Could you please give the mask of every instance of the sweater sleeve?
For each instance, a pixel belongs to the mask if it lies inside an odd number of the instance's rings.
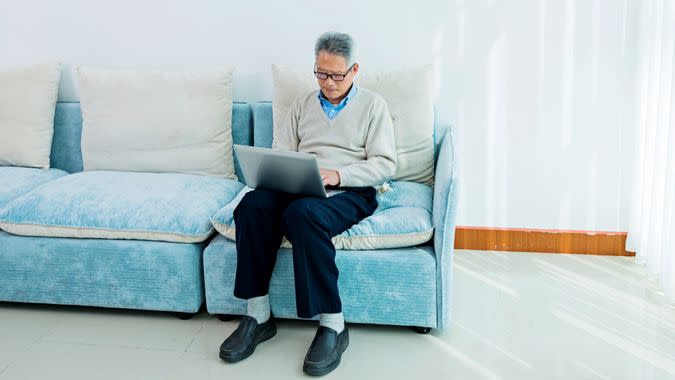
[[[394,129],[391,117],[387,106],[384,100],[381,98],[373,104],[368,119],[368,128],[365,146],[366,160],[347,165],[337,169],[340,176],[340,186],[347,187],[375,186],[389,179],[395,174],[397,162],[397,156]]]
[[[273,127],[275,128],[279,128],[279,132],[273,142],[272,147],[273,149],[290,151],[298,151],[298,145],[299,143],[297,134],[299,118],[299,106],[297,101],[294,101],[288,114],[286,117],[282,119],[281,125]]]

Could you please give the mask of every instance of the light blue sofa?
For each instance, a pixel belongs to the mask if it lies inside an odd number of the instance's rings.
[[[451,281],[458,185],[451,128],[435,125],[436,157],[435,182],[433,188],[433,200],[429,199],[430,216],[435,232],[432,240],[426,244],[405,248],[351,251],[339,250],[335,260],[340,271],[339,286],[345,318],[348,322],[410,326],[415,327],[418,332],[428,332],[430,328],[442,329],[448,326],[451,315]],[[233,291],[236,265],[236,244],[220,235],[213,239],[204,252],[203,258],[207,311],[225,318],[246,313],[246,302],[233,296]],[[283,318],[296,318],[295,299],[291,249],[281,248],[270,286],[271,307],[275,316]],[[272,143],[272,105],[268,101],[256,104],[254,116],[254,146],[270,147]]]
[[[105,220],[107,212],[120,214],[114,223],[125,224],[125,211],[136,212],[135,217],[146,218],[149,230],[182,207],[187,223],[181,215],[174,215],[174,224],[185,224],[201,233],[204,241],[190,243],[138,240],[92,239],[20,236],[0,231],[0,301],[76,305],[168,311],[187,316],[198,311],[204,302],[202,253],[213,234],[209,217],[233,198],[243,185],[234,180],[224,180],[208,188],[201,185],[203,181],[215,181],[209,177],[150,173],[98,172],[83,172],[80,144],[82,118],[79,103],[57,103],[50,170],[9,167],[0,167],[0,215],[15,222],[36,223],[29,218],[32,212],[52,213],[54,217],[75,218],[75,222],[86,224],[91,219]],[[252,145],[252,111],[250,105],[236,102],[233,106],[232,130],[234,143]],[[152,204],[152,212],[145,213],[147,204]],[[237,175],[241,171],[235,161]]]

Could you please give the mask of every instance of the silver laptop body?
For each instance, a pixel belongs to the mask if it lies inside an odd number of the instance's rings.
[[[294,194],[300,194],[325,198],[327,194],[322,181],[317,160],[314,155],[298,152],[286,151],[235,144],[234,150],[243,174],[245,183],[248,187],[274,190]]]

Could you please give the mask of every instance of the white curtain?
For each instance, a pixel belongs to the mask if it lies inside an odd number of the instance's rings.
[[[674,59],[675,29],[675,0],[646,0],[641,5],[638,49],[637,104],[637,122],[636,149],[632,207],[626,249],[636,253],[637,261],[646,265],[649,271],[655,275],[669,300],[675,303],[675,79]]]

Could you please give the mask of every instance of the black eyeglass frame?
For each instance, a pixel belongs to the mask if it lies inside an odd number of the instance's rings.
[[[336,73],[330,74],[322,72],[316,71],[316,64],[314,67],[313,72],[316,78],[320,80],[326,80],[330,77],[333,81],[343,81],[346,77],[352,70],[356,63],[355,63],[343,74]],[[324,76],[326,77],[322,78],[318,75],[326,75]],[[338,79],[333,76],[337,76],[342,78]]]

